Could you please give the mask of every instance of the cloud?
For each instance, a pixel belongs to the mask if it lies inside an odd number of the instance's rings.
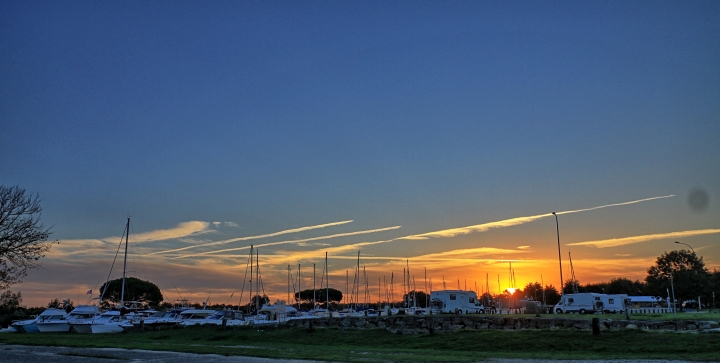
[[[517,248],[521,250],[529,249],[531,247],[529,246],[518,246]]]
[[[115,236],[97,239],[79,239],[63,240],[58,244],[53,246],[49,254],[56,257],[79,255],[106,254],[114,252],[122,237]],[[199,221],[191,221],[178,224],[175,228],[158,230],[140,233],[130,235],[130,243],[145,243],[165,240],[170,239],[179,239],[210,232],[209,227],[211,223]]]
[[[680,238],[701,235],[720,233],[720,229],[706,229],[702,230],[696,230],[684,231],[665,233],[644,235],[620,238],[579,242],[567,244],[569,246],[593,246],[599,248],[606,248],[638,243],[661,239]]]
[[[292,240],[266,243],[255,245],[256,248],[287,244],[299,244],[307,242],[350,236],[386,231],[401,228],[401,226],[393,226],[378,229],[359,231],[343,233],[297,240]],[[207,255],[213,255],[226,252],[249,249],[251,246],[243,246],[245,247],[240,247],[220,250],[204,252],[192,254],[173,257],[174,258],[183,258]],[[207,244],[202,246],[213,245],[211,244]]]
[[[344,221],[311,226],[297,228],[261,235],[242,237],[208,243],[161,251],[153,252],[146,255],[164,254],[165,253],[174,252],[190,249],[201,247],[205,247],[225,244],[256,239],[273,237],[286,234],[297,233],[315,229],[324,228],[354,222],[352,220]],[[230,221],[225,223],[231,223]]]
[[[152,231],[131,235],[131,241],[137,243],[141,243],[158,241],[170,239],[175,239],[208,232],[209,223],[200,221],[181,222],[177,227],[170,229]],[[110,240],[109,237],[103,240]],[[116,240],[120,238],[115,237]]]
[[[543,214],[531,216],[519,217],[498,221],[485,223],[471,226],[455,228],[402,237],[398,239],[418,240],[422,240],[430,238],[453,237],[478,232],[484,232],[491,229],[508,227],[532,222],[539,219],[552,216],[552,214]],[[668,195],[666,196],[653,197],[632,201],[605,205],[583,209],[557,212],[558,215],[582,212],[617,206],[621,206],[659,199],[674,197],[674,195]]]

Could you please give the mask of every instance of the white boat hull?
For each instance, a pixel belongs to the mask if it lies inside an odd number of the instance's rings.
[[[92,333],[91,325],[93,324],[89,323],[80,323],[78,324],[70,324],[71,326],[70,331],[73,332],[84,334],[88,334]]]
[[[93,334],[104,333],[119,333],[123,332],[123,329],[119,323],[115,323],[111,324],[95,324],[91,325],[92,332]]]
[[[36,324],[39,331],[43,333],[54,332],[69,332],[70,326],[67,321],[61,321],[57,322],[50,322],[38,323]]]

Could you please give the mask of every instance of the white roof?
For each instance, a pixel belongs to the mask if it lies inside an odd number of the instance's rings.
[[[633,302],[655,302],[663,300],[663,299],[659,297],[649,296],[629,296],[630,301]]]

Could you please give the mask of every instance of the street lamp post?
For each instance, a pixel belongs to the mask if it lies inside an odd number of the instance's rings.
[[[696,254],[694,250],[689,244],[683,243],[684,242],[675,241],[676,244],[681,244],[685,245],[689,247],[693,253],[694,254]]]
[[[558,243],[558,251],[559,263],[560,273],[561,283],[560,285],[561,291],[560,290],[561,296],[564,294],[564,282],[562,272],[562,264],[560,247],[559,226],[558,218],[556,212],[551,213],[555,216],[556,222],[557,239]]]

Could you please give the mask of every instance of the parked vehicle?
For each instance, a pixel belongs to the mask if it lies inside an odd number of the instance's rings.
[[[605,294],[601,296],[602,306],[601,311],[604,313],[621,313],[630,308],[631,304],[628,295],[624,294]]]
[[[471,314],[483,313],[483,307],[477,299],[476,293],[472,291],[456,290],[442,290],[438,291],[432,291],[430,296],[432,312],[433,314],[446,313],[453,313],[457,311],[460,313]]]
[[[584,314],[589,313],[602,312],[604,304],[602,298],[606,294],[590,293],[578,293],[574,294],[567,294],[563,295],[558,303],[554,308],[554,312],[557,314],[566,313],[575,313]]]

